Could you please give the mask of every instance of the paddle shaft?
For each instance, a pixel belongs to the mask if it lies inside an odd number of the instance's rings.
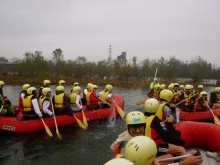
[[[199,95],[197,94],[199,93],[195,94],[192,96],[186,99],[188,99],[188,100],[197,95]],[[179,103],[175,104],[175,106],[176,106],[182,103],[181,100]],[[185,99],[184,102],[186,101]]]
[[[163,162],[173,160],[177,160],[186,158],[190,156],[190,154],[188,154],[186,155],[178,156],[169,158],[165,158],[165,159],[158,160],[159,162]]]
[[[0,109],[0,113],[1,113],[3,106],[3,104]]]
[[[157,75],[157,72],[158,68],[156,68],[154,79],[154,83],[155,81],[155,79]]]

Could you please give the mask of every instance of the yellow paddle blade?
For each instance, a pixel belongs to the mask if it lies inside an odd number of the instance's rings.
[[[125,115],[125,112],[118,106],[116,105],[118,112],[122,119]]]
[[[216,125],[220,126],[220,122],[218,118],[218,116],[217,118],[214,114],[213,118],[214,116],[214,121]]]
[[[62,139],[62,135],[59,133],[57,125],[56,126],[56,132],[58,139]]]
[[[88,128],[74,115],[74,117],[76,120],[79,126],[80,127],[85,130]]]
[[[83,119],[83,123],[87,128],[88,126],[87,119],[83,111],[82,110]]]
[[[47,127],[45,127],[47,134],[51,137],[53,137],[53,135],[49,128],[45,125]]]
[[[143,100],[136,103],[137,106],[141,105],[145,103],[145,100]]]
[[[40,118],[45,128],[46,133],[50,136],[48,137],[53,137],[53,135],[48,127],[45,123],[43,119],[41,118]]]

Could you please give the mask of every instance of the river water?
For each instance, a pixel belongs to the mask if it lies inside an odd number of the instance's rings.
[[[87,130],[83,130],[76,125],[72,125],[64,127],[59,127],[59,131],[62,135],[62,139],[60,140],[56,137],[56,133],[55,129],[51,129],[54,136],[52,138],[48,138],[45,132],[45,130],[28,133],[19,134],[4,132],[0,132],[0,165],[46,165],[50,164],[57,165],[101,165],[113,158],[113,153],[110,148],[110,146],[120,133],[126,130],[125,123],[125,119],[121,119],[118,115],[116,118],[114,116],[109,119],[88,122],[89,126]],[[127,113],[134,110],[144,111],[143,105],[138,107],[136,106],[136,102],[143,100],[145,98],[148,91],[148,87],[144,88],[134,87],[114,87],[112,93],[119,95],[122,95],[125,101],[124,108],[125,112]],[[15,86],[5,85],[3,89],[5,94],[12,103],[14,105],[18,105],[18,96],[22,86]],[[204,89],[209,93],[215,88],[213,87],[205,87]],[[70,92],[71,86],[65,87],[66,92]],[[100,87],[96,92],[100,92],[104,87]],[[55,90],[55,86],[51,86],[53,92]]]

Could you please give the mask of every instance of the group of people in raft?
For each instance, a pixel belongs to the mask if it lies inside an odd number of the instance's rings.
[[[106,85],[104,90],[97,94],[96,93],[97,85],[90,83],[88,83],[86,88],[83,91],[83,96],[81,99],[80,92],[81,94],[81,89],[78,82],[75,82],[72,89],[71,89],[70,93],[65,93],[65,80],[60,80],[57,87],[54,95],[52,97],[50,85],[51,84],[50,80],[43,80],[43,86],[39,88],[38,93],[36,88],[31,86],[30,84],[25,84],[22,86],[22,90],[19,95],[19,106],[23,108],[22,114],[25,119],[30,119],[39,117],[43,117],[52,116],[54,111],[55,115],[66,114],[72,114],[77,111],[82,111],[82,105],[86,105],[88,110],[93,110],[101,108],[110,107],[112,102],[112,92],[113,86],[109,84]],[[2,97],[0,97],[2,106],[3,107],[0,113],[0,115],[12,116],[16,116],[19,110],[14,109],[12,105],[10,104],[11,109],[7,108],[5,105],[9,103],[10,101],[3,94],[3,89],[4,82],[0,80],[1,90],[2,93],[0,93]]]
[[[167,88],[169,90],[173,93],[173,96],[169,104],[170,109],[172,110],[172,115],[176,117],[177,117],[177,123],[179,120],[178,118],[179,114],[179,110],[177,109],[180,109],[187,112],[192,112],[196,111],[198,112],[203,111],[207,111],[210,109],[214,110],[219,109],[220,109],[220,87],[215,87],[214,92],[213,90],[210,94],[209,100],[207,97],[207,93],[204,89],[203,85],[198,85],[197,89],[195,90],[193,86],[193,85],[188,84],[184,86],[185,85],[180,85],[177,83],[170,83]],[[164,84],[160,84],[157,82],[157,78],[155,78],[153,82],[150,85],[150,90],[148,94],[146,95],[150,98],[156,98],[154,99],[160,100],[160,94],[161,90],[166,89],[166,85]]]
[[[203,156],[198,154],[198,156],[196,150],[191,152],[190,156],[181,159],[176,161],[172,160],[166,161],[159,161],[162,159],[171,158],[175,156],[181,156],[186,155],[185,143],[183,139],[181,139],[181,132],[175,129],[174,118],[172,115],[172,111],[169,106],[173,98],[174,94],[171,90],[167,89],[161,90],[159,95],[160,99],[159,101],[154,98],[150,98],[146,100],[144,106],[145,112],[143,113],[140,111],[135,111],[129,112],[126,116],[126,124],[127,130],[121,133],[118,137],[112,144],[110,147],[114,153],[115,157],[104,164],[107,165],[117,165],[121,164],[126,165],[160,165],[164,164],[173,165],[198,165],[202,164],[203,160]],[[220,153],[212,152],[207,151],[207,156],[211,157],[220,162]]]

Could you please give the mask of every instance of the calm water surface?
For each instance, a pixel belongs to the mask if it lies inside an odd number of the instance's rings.
[[[56,133],[55,129],[51,129],[51,130],[55,137],[48,138],[44,130],[35,132],[21,134],[17,134],[4,132],[0,132],[0,165],[44,165],[48,164],[59,165],[102,165],[113,157],[113,153],[109,147],[112,143],[122,131],[126,130],[125,124],[125,120],[114,116],[108,119],[97,121],[89,122],[89,128],[85,131],[83,130],[76,125],[72,125],[64,127],[59,127],[59,131],[62,135],[62,140],[60,140],[56,137]],[[125,102],[124,109],[126,113],[134,110],[138,110],[144,112],[143,106],[136,107],[136,102],[143,100],[145,98],[148,91],[148,87],[144,88],[140,88],[138,87],[134,88],[114,87],[113,92],[114,94],[123,95]],[[21,90],[21,86],[13,86],[5,85],[3,89],[5,94],[11,101],[13,105],[18,105],[18,95]],[[205,89],[208,93],[215,89],[212,87],[205,87]],[[67,93],[71,90],[71,86],[65,87]],[[99,86],[98,92],[104,88]],[[54,92],[55,86],[51,86],[51,87]]]

